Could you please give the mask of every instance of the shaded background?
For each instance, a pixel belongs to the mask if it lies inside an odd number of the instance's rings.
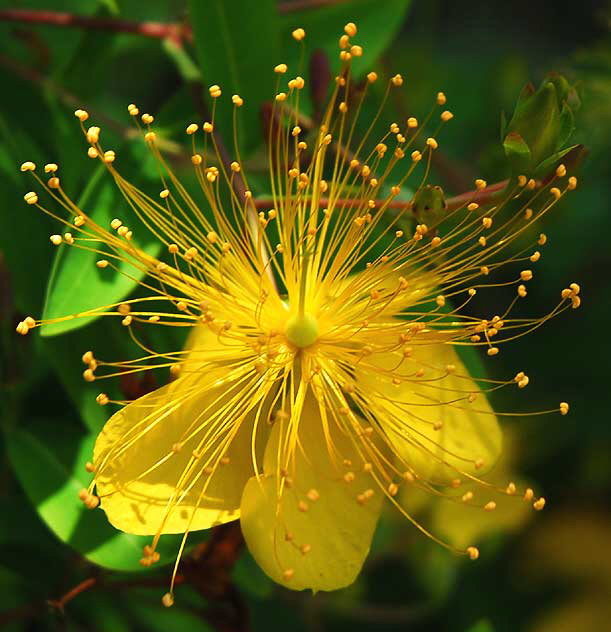
[[[191,2],[196,43],[187,34],[187,2],[119,0],[0,1],[0,379],[1,448],[0,493],[0,621],[12,630],[287,630],[407,630],[572,632],[608,629],[611,613],[610,429],[608,407],[610,280],[610,196],[611,72],[610,7],[602,2],[510,2],[419,0],[318,0]],[[47,237],[58,229],[21,201],[30,185],[17,167],[24,160],[61,162],[64,187],[77,197],[92,180],[90,206],[111,218],[117,203],[112,189],[98,182],[71,110],[85,106],[126,158],[121,165],[137,183],[156,191],[155,174],[140,144],[132,141],[126,105],[132,101],[158,116],[159,130],[171,150],[188,122],[200,119],[201,77],[234,92],[229,68],[238,67],[237,90],[245,96],[273,90],[270,66],[297,57],[289,31],[304,25],[309,43],[334,52],[338,35],[348,19],[357,22],[367,69],[405,75],[403,98],[389,103],[385,121],[427,112],[437,90],[444,89],[456,118],[444,131],[439,161],[432,179],[452,195],[470,189],[475,176],[493,182],[508,176],[499,139],[500,110],[510,112],[523,85],[531,79],[537,85],[551,69],[562,73],[579,87],[581,102],[574,141],[586,145],[590,154],[579,172],[580,188],[543,221],[549,241],[530,289],[525,315],[542,314],[556,302],[559,288],[576,279],[581,285],[585,304],[508,347],[488,369],[494,378],[525,370],[532,380],[526,394],[510,391],[492,401],[497,408],[522,411],[555,407],[560,399],[571,402],[570,415],[507,420],[508,448],[504,471],[536,485],[549,500],[545,512],[535,514],[512,505],[493,514],[459,515],[421,499],[419,513],[451,542],[478,539],[482,555],[475,564],[455,557],[428,541],[390,513],[383,518],[364,572],[353,587],[331,594],[296,594],[272,585],[240,547],[239,531],[233,527],[192,536],[195,548],[183,567],[176,607],[166,611],[158,601],[167,586],[168,567],[142,571],[137,564],[141,541],[109,529],[102,512],[84,513],[75,495],[87,479],[83,467],[107,411],[91,402],[100,387],[81,383],[81,352],[103,346],[107,357],[121,358],[130,353],[119,324],[97,322],[57,337],[15,336],[14,327],[26,314],[41,315],[55,251]],[[83,261],[56,262],[49,310],[96,303],[88,291],[106,296],[126,290],[86,277],[75,282],[74,272]],[[63,11],[93,19],[70,27],[10,20],[6,8]],[[255,173],[262,136],[259,114],[254,107],[243,135]],[[214,7],[220,3],[233,16],[226,34],[215,28]],[[134,396],[151,385],[124,381],[115,387]],[[501,309],[506,297],[492,295],[481,309],[492,314]],[[171,31],[140,25],[144,21],[178,25]],[[177,543],[168,539],[162,558],[171,560]],[[120,27],[146,33],[117,33]],[[75,585],[83,591],[70,600]],[[262,176],[257,192],[266,193]]]

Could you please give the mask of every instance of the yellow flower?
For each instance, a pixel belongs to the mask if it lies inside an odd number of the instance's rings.
[[[552,315],[579,304],[579,287],[572,283],[551,313],[536,319],[511,318],[510,312],[533,275],[528,261],[537,262],[545,234],[524,245],[534,226],[577,181],[561,170],[546,185],[524,178],[496,189],[477,179],[475,190],[447,205],[440,188],[424,186],[438,141],[413,116],[402,123],[392,122],[381,139],[372,138],[389,92],[403,88],[399,74],[387,81],[383,103],[373,121],[360,107],[378,77],[372,71],[362,85],[351,80],[351,59],[363,50],[351,42],[357,27],[350,22],[340,40],[342,67],[320,125],[315,126],[298,109],[305,80],[298,76],[286,81],[284,64],[277,65],[278,86],[271,112],[268,143],[271,200],[256,199],[250,190],[236,140],[232,159],[221,148],[213,120],[185,127],[192,144],[191,160],[200,188],[192,192],[180,182],[161,151],[162,139],[152,130],[153,116],[128,107],[159,167],[161,191],[156,195],[139,190],[119,174],[114,151],[102,147],[100,127],[87,127],[88,112],[76,110],[91,156],[103,164],[130,206],[166,250],[158,259],[137,248],[137,235],[117,217],[107,226],[99,225],[63,191],[56,165],[46,165],[51,178],[45,183],[30,162],[22,166],[71,215],[67,220],[42,205],[35,191],[24,198],[70,227],[70,232],[51,236],[51,242],[100,252],[97,267],[125,273],[124,261],[147,275],[141,283],[148,295],[93,309],[81,315],[116,315],[144,352],[139,360],[108,362],[86,352],[84,378],[89,381],[156,368],[170,369],[172,382],[132,402],[113,402],[102,392],[97,402],[122,405],[99,434],[93,457],[91,486],[80,494],[87,507],[101,506],[113,525],[126,532],[153,536],[142,557],[144,566],[155,562],[157,541],[165,533],[187,533],[239,519],[250,552],[270,578],[293,589],[333,590],[352,583],[363,565],[385,498],[428,536],[403,503],[405,486],[492,511],[496,494],[515,495],[519,489],[488,484],[480,477],[493,466],[501,450],[501,431],[486,394],[503,386],[525,387],[529,379],[522,371],[506,382],[472,378],[457,354],[457,346],[482,346],[494,357],[502,344],[536,328]],[[184,350],[157,353],[139,338],[146,326],[188,326],[190,339]],[[479,290],[512,286],[512,301],[502,316],[475,317],[467,306]],[[437,129],[453,118],[441,92],[425,122]],[[419,191],[412,207],[399,194],[408,181]],[[43,322],[29,317],[17,326],[24,334]],[[540,509],[545,502],[528,490],[524,497]],[[444,544],[475,559],[479,552],[472,544],[460,550]],[[223,91],[215,84],[209,91],[215,106]],[[235,115],[245,101],[233,94]],[[467,483],[470,491],[460,496],[456,490]]]

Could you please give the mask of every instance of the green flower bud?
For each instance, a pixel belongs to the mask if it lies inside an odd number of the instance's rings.
[[[574,118],[573,111],[579,104],[576,92],[563,76],[551,73],[542,83],[537,91],[532,84],[527,84],[521,93],[511,120],[506,124],[503,120],[502,132],[503,146],[514,173],[522,173],[526,175],[543,175],[564,155],[574,148],[565,146],[574,129]]]

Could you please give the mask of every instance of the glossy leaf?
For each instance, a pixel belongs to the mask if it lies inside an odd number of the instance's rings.
[[[282,16],[283,38],[285,60],[289,65],[289,74],[299,74],[298,65],[300,50],[291,36],[292,30],[300,26],[306,30],[306,44],[310,44],[315,49],[322,49],[328,56],[333,70],[337,71],[340,66],[338,41],[345,24],[352,21],[357,22],[358,32],[353,42],[363,45],[363,57],[354,59],[354,70],[357,75],[369,71],[378,58],[387,48],[396,35],[411,4],[411,0],[358,0],[351,2],[330,3],[328,6],[296,12],[292,12]]]
[[[58,250],[49,281],[43,316],[44,320],[75,316],[56,323],[44,325],[41,330],[42,336],[55,336],[81,327],[98,318],[94,315],[75,317],[76,315],[94,308],[119,302],[129,294],[143,276],[143,271],[125,262],[118,263],[120,273],[109,268],[101,270],[94,264],[102,255],[70,246],[62,245]],[[127,205],[121,197],[113,181],[108,179],[98,182],[97,175],[80,200],[79,206],[88,211],[94,221],[103,226],[108,226],[113,217],[120,215],[127,225],[134,229],[134,242],[150,255],[155,256],[160,251],[160,244],[151,240],[151,236],[127,209]]]
[[[277,55],[278,36],[276,3],[272,0],[258,0],[255,7],[249,0],[210,0],[206,2],[191,0],[189,6],[198,57],[206,87],[205,97],[209,99],[207,88],[215,83],[224,90],[216,109],[215,120],[218,129],[229,145],[232,135],[232,111],[231,96],[238,93],[246,102],[237,114],[241,124],[239,131],[241,149],[248,151],[262,141],[260,118],[261,105],[273,97],[274,79],[273,67],[280,61]]]
[[[101,510],[88,511],[78,498],[78,492],[89,483],[89,477],[84,466],[91,457],[95,435],[80,435],[62,428],[61,442],[51,443],[55,433],[46,432],[34,433],[24,430],[14,430],[7,434],[8,453],[19,481],[41,517],[56,536],[77,550],[92,562],[111,569],[127,571],[143,570],[139,563],[144,545],[150,543],[150,538],[139,537],[119,532],[112,527]],[[165,537],[160,544],[161,563],[167,563],[173,560],[178,548],[180,537]]]

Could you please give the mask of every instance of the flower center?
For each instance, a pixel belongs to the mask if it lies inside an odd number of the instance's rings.
[[[286,323],[285,332],[287,338],[289,342],[297,347],[302,348],[310,346],[317,340],[319,332],[318,323],[315,317],[307,311],[302,314],[297,314],[289,318]]]

